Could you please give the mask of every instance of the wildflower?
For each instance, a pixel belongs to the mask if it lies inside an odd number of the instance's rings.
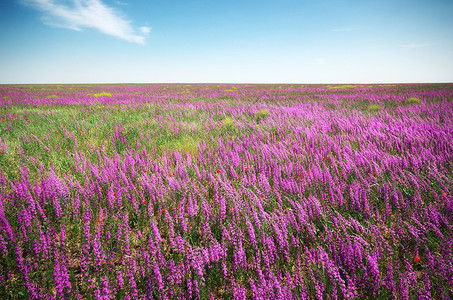
[[[301,231],[302,233],[305,232],[305,229],[302,229]]]
[[[162,212],[166,212],[166,209],[163,209]]]
[[[102,219],[101,219],[96,220],[100,223],[104,220]]]
[[[192,229],[192,227],[189,228]]]
[[[169,173],[169,177],[172,177],[172,175],[173,174]]]
[[[58,134],[58,132],[55,133]]]
[[[444,197],[448,196],[447,195],[444,191],[443,196]],[[0,153],[1,153],[1,152],[0,151]]]
[[[299,178],[303,176],[299,174],[298,176]]]
[[[146,204],[148,202],[145,200],[141,203]]]
[[[414,259],[414,262],[419,263],[421,260],[417,255]]]
[[[217,170],[217,173],[220,173],[220,170]]]
[[[145,171],[144,169],[144,173],[147,173],[146,169]]]
[[[371,174],[376,175],[376,173],[374,172]]]
[[[115,196],[116,196],[116,193],[112,194]]]

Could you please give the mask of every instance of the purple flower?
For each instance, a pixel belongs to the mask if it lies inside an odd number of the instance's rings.
[[[4,256],[8,253],[8,250],[7,249],[5,240],[3,239],[3,235],[0,234],[0,247],[1,255]]]
[[[379,294],[379,288],[381,280],[380,279],[380,274],[377,261],[377,257],[375,253],[374,255],[367,255],[368,264],[367,267],[367,273],[369,277],[368,279],[370,283],[370,287],[373,293],[373,298],[378,292]]]
[[[154,277],[157,282],[158,289],[163,293],[164,285],[160,271],[158,266],[155,262],[153,265],[153,267]]]
[[[117,283],[120,289],[123,289],[124,283],[122,272],[119,269],[117,276]]]

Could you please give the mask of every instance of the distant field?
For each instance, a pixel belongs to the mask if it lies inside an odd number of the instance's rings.
[[[453,84],[369,85],[322,85],[133,84],[129,85],[1,85],[0,93],[0,299],[377,299],[451,299],[453,293]]]

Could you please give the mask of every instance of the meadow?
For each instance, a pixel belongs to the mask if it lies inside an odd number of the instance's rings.
[[[347,85],[297,85],[138,84],[134,85],[0,85],[0,299],[452,299],[453,292],[453,84]]]

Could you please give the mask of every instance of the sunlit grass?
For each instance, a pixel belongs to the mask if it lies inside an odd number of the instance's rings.
[[[382,110],[380,109],[382,109],[380,105],[370,105],[368,108],[368,110],[372,112],[377,112]]]
[[[410,104],[420,104],[421,102],[421,100],[420,99],[415,97],[410,97],[412,98],[407,99],[407,103]]]

